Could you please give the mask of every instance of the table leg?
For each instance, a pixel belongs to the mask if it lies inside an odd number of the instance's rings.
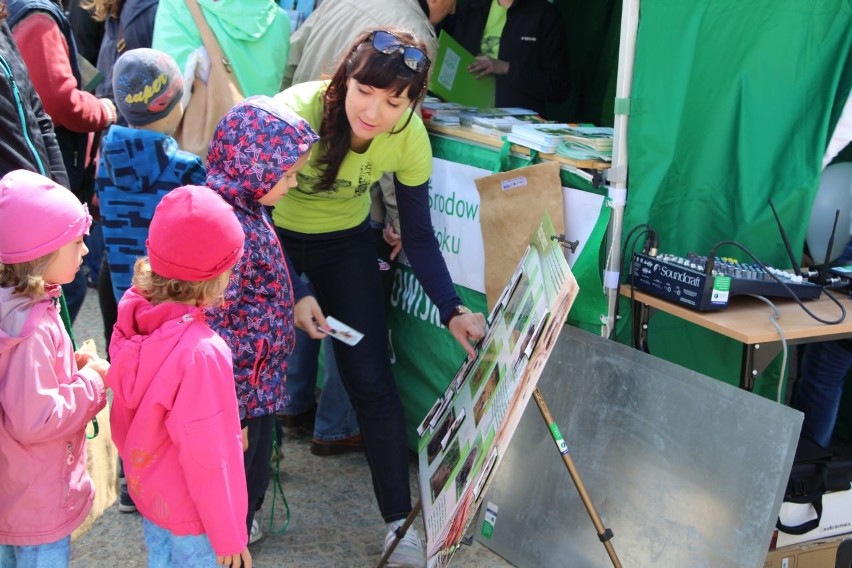
[[[634,328],[634,337],[636,337],[636,348],[646,353],[650,353],[648,345],[648,323],[651,309],[648,305],[638,301],[634,301],[634,318],[633,322]]]
[[[743,344],[742,360],[741,367],[740,382],[739,386],[745,390],[749,391],[753,391],[756,379],[775,358],[782,351],[782,346],[780,342],[772,342],[763,344],[758,343],[754,344]]]

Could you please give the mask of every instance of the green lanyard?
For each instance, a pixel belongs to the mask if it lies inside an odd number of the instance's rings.
[[[76,351],[76,343],[71,323],[68,314],[67,304],[65,299],[64,290],[62,294],[59,298],[60,308],[60,316],[64,326],[69,335],[72,344],[72,348]],[[92,434],[86,433],[86,438],[90,440],[96,438],[99,434],[99,425],[96,416],[92,420],[93,430]]]

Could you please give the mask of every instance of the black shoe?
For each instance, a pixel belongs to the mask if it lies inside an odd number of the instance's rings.
[[[328,456],[342,454],[348,452],[359,452],[364,450],[362,437],[360,433],[353,436],[339,440],[331,441],[320,440],[314,437],[311,442],[311,453],[318,456]]]
[[[310,428],[312,431],[317,407],[313,406],[308,410],[302,413],[296,414],[278,414],[277,419],[282,426],[286,428]]]
[[[125,479],[120,479],[120,490],[118,502],[118,508],[120,512],[127,513],[137,512],[137,509],[132,499],[129,494]]]

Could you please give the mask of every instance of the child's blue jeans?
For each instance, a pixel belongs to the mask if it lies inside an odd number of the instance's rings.
[[[156,525],[143,517],[143,527],[145,542],[148,553],[148,568],[168,568],[175,567],[198,568],[217,568],[216,555],[207,535],[199,535],[177,536],[167,530]]]
[[[27,546],[0,545],[0,568],[54,568],[68,566],[70,555],[70,536],[54,542],[41,545]]]

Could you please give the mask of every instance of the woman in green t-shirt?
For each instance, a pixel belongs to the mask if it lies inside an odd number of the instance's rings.
[[[370,187],[385,173],[392,173],[396,190],[403,247],[417,277],[440,312],[441,321],[470,354],[475,354],[470,342],[485,336],[485,318],[466,309],[456,294],[432,227],[428,204],[428,186],[433,162],[427,131],[414,109],[426,93],[430,67],[424,44],[407,31],[389,28],[363,32],[348,50],[330,80],[299,84],[276,96],[309,123],[321,135],[308,163],[298,174],[298,184],[278,204],[272,214],[280,240],[297,273],[306,274],[314,286],[321,311],[313,301],[296,305],[296,324],[314,338],[323,338],[323,311],[365,335],[355,346],[333,341],[340,374],[358,417],[379,506],[388,528],[386,546],[411,510],[405,426],[402,405],[391,373],[385,306],[374,238],[369,226]],[[396,548],[388,565],[423,566],[426,562],[417,536],[411,530]]]

